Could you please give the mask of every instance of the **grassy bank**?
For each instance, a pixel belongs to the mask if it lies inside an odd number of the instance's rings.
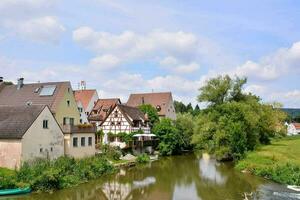
[[[8,189],[22,187],[31,187],[35,191],[51,191],[69,187],[77,185],[99,177],[104,174],[109,173],[114,171],[114,167],[109,162],[106,158],[98,156],[91,157],[77,160],[73,158],[65,157],[58,158],[57,160],[51,161],[43,159],[36,160],[33,162],[24,164],[19,171],[15,171],[1,168],[0,171],[0,189]]]
[[[285,184],[296,185],[300,185],[300,136],[294,136],[288,137],[278,140],[273,140],[270,145],[263,146],[259,148],[255,151],[247,154],[246,158],[238,162],[236,166],[237,169],[247,171],[255,175],[261,176],[272,180],[279,183]]]

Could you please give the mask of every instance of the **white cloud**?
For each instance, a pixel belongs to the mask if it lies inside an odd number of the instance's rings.
[[[46,16],[44,17],[31,19],[26,21],[20,21],[18,22],[14,21],[8,22],[6,23],[6,27],[8,27],[15,31],[15,32],[23,38],[28,38],[34,41],[41,42],[47,42],[56,43],[60,40],[61,35],[65,30],[64,26],[60,23],[56,17],[50,16]]]
[[[103,55],[94,58],[90,60],[90,65],[96,69],[103,70],[107,70],[115,68],[120,62],[119,58],[113,55]]]
[[[148,60],[146,59],[157,61],[163,66],[169,66],[167,67],[171,72],[180,73],[190,73],[196,71],[199,67],[196,61],[197,57],[197,49],[199,48],[198,39],[194,34],[181,31],[174,32],[170,32],[159,30],[152,31],[147,34],[138,34],[132,31],[125,31],[120,34],[114,34],[107,32],[98,32],[89,27],[83,26],[73,31],[73,40],[81,46],[96,53],[98,56],[102,56],[106,54],[112,55],[119,58],[120,62],[133,62],[139,60],[137,59]]]
[[[232,73],[242,76],[246,76],[250,78],[261,80],[274,80],[287,74],[296,73],[300,73],[300,42],[296,42],[289,48],[282,48],[275,52],[274,54],[263,57],[259,62],[249,61],[246,62],[242,65],[236,68]]]
[[[5,31],[7,35],[13,36],[17,35],[23,39],[28,40],[46,43],[57,43],[65,29],[65,28],[56,16],[51,13],[54,13],[54,8],[58,0],[49,1],[45,0],[0,0],[0,28]]]

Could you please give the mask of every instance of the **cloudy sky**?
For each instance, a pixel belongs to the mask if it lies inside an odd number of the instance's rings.
[[[131,92],[172,91],[175,99],[195,103],[198,88],[209,78],[222,74],[228,74],[248,77],[248,82],[245,89],[261,96],[265,102],[278,101],[284,103],[284,107],[300,107],[300,2],[296,0],[254,0],[250,1],[230,0],[223,1],[217,0],[206,1],[192,0],[183,1],[159,0],[137,1],[129,0],[0,0],[0,73],[6,80],[15,81],[19,77],[24,77],[26,82],[70,80],[75,90],[80,80],[86,80],[88,88],[96,88],[102,98],[119,96],[125,101]]]

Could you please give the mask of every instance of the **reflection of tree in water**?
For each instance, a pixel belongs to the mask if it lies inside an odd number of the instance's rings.
[[[232,163],[218,163],[214,160],[210,159],[205,159],[205,157],[199,160],[199,174],[200,174],[199,178],[195,179],[196,187],[199,198],[200,197],[203,199],[241,199],[244,192],[249,192],[256,191],[260,184],[262,184],[262,180],[252,176],[242,174],[234,170]]]

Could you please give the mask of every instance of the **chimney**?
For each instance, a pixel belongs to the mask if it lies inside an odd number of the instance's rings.
[[[0,77],[0,83],[4,82],[3,81],[3,77]]]
[[[19,78],[18,81],[17,85],[17,89],[20,90],[22,88],[23,84],[24,78]]]

